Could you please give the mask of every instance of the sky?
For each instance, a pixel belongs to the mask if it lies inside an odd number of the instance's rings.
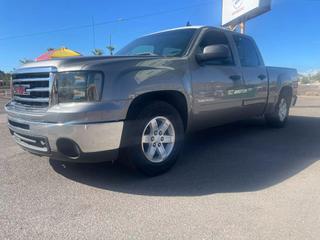
[[[34,59],[50,48],[68,47],[85,55],[92,55],[91,51],[95,48],[99,48],[107,52],[106,47],[109,43],[109,39],[111,34],[113,45],[118,49],[139,36],[165,29],[183,26],[189,21],[193,25],[209,25],[219,27],[221,23],[222,0],[102,0],[30,0],[26,1],[20,0],[0,0],[0,70],[10,71],[20,66],[19,59]],[[264,57],[266,65],[297,68],[302,73],[320,69],[320,33],[319,29],[320,17],[320,0],[272,0],[272,11],[269,12],[247,22],[246,33],[254,37]]]

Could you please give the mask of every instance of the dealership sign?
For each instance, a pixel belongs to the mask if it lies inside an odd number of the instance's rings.
[[[253,18],[266,12],[270,10],[271,8],[271,0],[223,0],[223,4],[222,23],[223,26],[234,25],[238,24],[243,21]]]

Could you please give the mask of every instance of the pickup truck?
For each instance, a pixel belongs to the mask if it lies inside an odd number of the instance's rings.
[[[270,67],[266,67],[254,40],[248,36],[223,29],[205,26],[192,26],[163,31],[144,36],[130,43],[113,56],[76,57],[29,63],[16,70],[12,76],[12,99],[5,107],[8,117],[8,127],[15,141],[24,149],[34,154],[62,161],[84,162],[124,160],[145,174],[152,176],[163,173],[173,166],[182,148],[185,134],[189,132],[254,117],[264,117],[269,126],[282,127],[286,124],[290,108],[297,101],[297,71],[293,69]]]

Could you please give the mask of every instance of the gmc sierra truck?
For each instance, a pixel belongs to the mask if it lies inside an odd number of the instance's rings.
[[[185,133],[254,117],[264,117],[269,125],[282,128],[287,122],[290,107],[295,104],[297,97],[297,71],[293,69],[270,67],[266,67],[257,46],[251,37],[222,29],[203,26],[193,26],[164,31],[144,36],[132,42],[119,51],[115,56],[87,57],[76,57],[29,63],[16,70],[12,76],[12,100],[5,106],[8,116],[8,126],[15,141],[24,149],[37,155],[44,156],[63,161],[83,162],[125,160],[139,170],[148,175],[156,175],[167,171],[175,162],[181,149]]]

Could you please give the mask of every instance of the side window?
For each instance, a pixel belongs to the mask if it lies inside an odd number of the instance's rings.
[[[247,67],[256,67],[261,65],[257,51],[255,46],[252,41],[248,38],[237,35],[234,35],[233,37],[237,48],[240,60],[242,66]]]
[[[206,33],[205,34],[202,39],[197,50],[200,53],[202,53],[205,47],[211,45],[215,45],[222,44],[226,45],[229,49],[232,55],[232,52],[230,47],[229,42],[225,34],[225,33],[218,31],[211,30]],[[234,65],[234,61],[232,56],[228,59],[222,60],[216,60],[208,62],[205,64],[214,65]]]

